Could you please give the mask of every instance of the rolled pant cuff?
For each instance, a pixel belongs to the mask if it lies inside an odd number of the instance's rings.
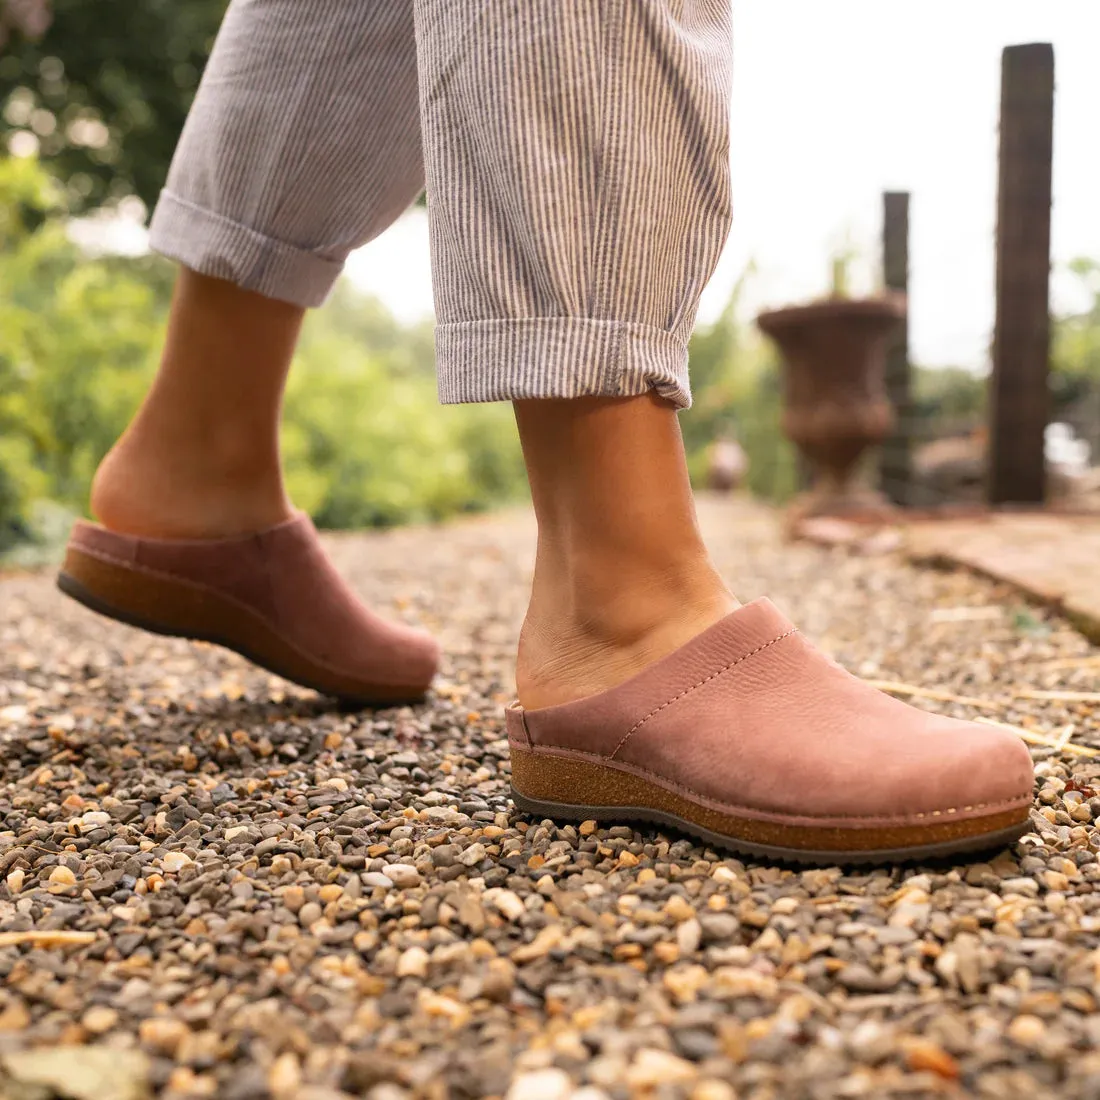
[[[590,396],[637,396],[652,390],[681,409],[691,404],[686,345],[679,338],[662,329],[636,323],[564,317],[541,317],[440,324],[435,334],[440,399],[444,404]]]
[[[303,307],[315,307],[322,304],[342,270],[343,264],[267,236],[168,192],[162,190],[150,226],[150,246],[156,251],[201,274],[229,281],[244,289]]]

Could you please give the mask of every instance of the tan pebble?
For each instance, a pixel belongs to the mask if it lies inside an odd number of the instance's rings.
[[[298,922],[301,927],[306,929],[310,928],[323,917],[323,911],[320,903],[307,901],[297,913]]]
[[[817,1004],[807,996],[795,994],[782,1003],[777,1016],[800,1023],[809,1019],[817,1010]]]
[[[772,906],[772,912],[781,915],[789,915],[795,913],[800,908],[803,903],[796,898],[792,897],[783,897],[776,900]]]
[[[289,959],[284,955],[277,955],[271,960],[270,967],[271,971],[276,975],[281,977],[291,973],[292,969]]]
[[[717,865],[711,873],[711,878],[718,882],[727,883],[738,882],[738,875],[731,869],[723,865]]]
[[[404,863],[394,863],[387,866],[385,872],[386,876],[400,889],[413,888],[421,883],[421,874],[415,865]]]
[[[645,884],[656,879],[656,872],[651,868],[641,868],[636,877],[636,882],[639,884]]]
[[[168,1093],[178,1093],[190,1097],[194,1095],[208,1095],[197,1087],[198,1077],[188,1066],[177,1066],[171,1073],[167,1080],[166,1085]]]
[[[461,1028],[469,1022],[472,1014],[468,1006],[450,997],[427,990],[422,990],[419,1000],[419,1007],[426,1015],[446,1019],[454,1028]]]
[[[763,953],[776,953],[781,952],[784,946],[784,940],[774,928],[768,927],[757,937],[752,946],[752,950]]]
[[[139,1027],[139,1037],[142,1044],[162,1054],[173,1056],[189,1033],[189,1028],[182,1021],[168,1017],[154,1017],[142,1021]]]
[[[778,990],[778,983],[775,978],[752,969],[730,966],[716,968],[712,976],[716,988],[733,997],[757,996],[766,999],[774,997]]]
[[[302,908],[306,900],[305,893],[302,887],[295,885],[291,885],[284,890],[281,895],[282,904],[289,910],[296,913]]]
[[[547,1068],[520,1073],[513,1080],[507,1092],[505,1100],[567,1100],[572,1090],[572,1082],[568,1074],[562,1070],[554,1068]]]
[[[25,877],[25,873],[22,868],[16,868],[10,871],[6,877],[6,883],[10,893],[14,895],[19,893],[22,889]]]
[[[572,1014],[572,1025],[580,1031],[590,1030],[603,1022],[607,1014],[607,1009],[605,1005],[587,1005],[578,1009]]]
[[[30,1014],[21,1001],[14,1001],[0,1012],[0,1032],[21,1032],[30,1026],[31,1022]]]
[[[890,906],[922,905],[928,903],[930,899],[927,890],[921,885],[916,885],[917,879],[911,879],[905,883],[890,897],[889,902]]]
[[[285,1097],[289,1100],[296,1094],[301,1084],[301,1068],[297,1055],[288,1050],[277,1057],[272,1064],[268,1076],[268,1085],[274,1096],[280,1100]]]
[[[506,834],[505,829],[495,825],[486,825],[482,830],[482,836],[488,839],[496,839]]]
[[[664,987],[678,1004],[685,1004],[695,1000],[698,994],[706,985],[709,979],[708,971],[704,967],[697,965],[675,967],[665,972],[662,981]]]
[[[698,920],[692,919],[682,922],[677,928],[676,933],[677,943],[680,951],[684,956],[693,954],[699,947],[702,937],[702,929]]]
[[[1069,889],[1070,883],[1068,877],[1062,872],[1051,870],[1046,870],[1040,874],[1041,880],[1048,890],[1063,893]]]
[[[630,1088],[638,1090],[651,1089],[666,1085],[682,1084],[693,1081],[698,1075],[697,1067],[684,1059],[663,1050],[648,1048],[643,1048],[636,1055],[626,1074],[626,1081]]]
[[[598,828],[598,823],[594,820],[586,820],[580,824],[578,831],[580,836],[585,837],[590,836],[596,832]]]
[[[337,732],[330,732],[325,736],[324,743],[324,747],[328,750],[334,750],[339,748],[343,742],[343,738],[341,734]]]
[[[117,1011],[105,1005],[98,1005],[90,1007],[81,1018],[81,1025],[88,1031],[93,1034],[99,1035],[111,1030],[117,1022],[119,1017]]]
[[[335,777],[325,781],[322,786],[344,792],[348,791],[348,784],[346,780],[341,777]]]
[[[161,861],[161,865],[164,871],[170,873],[175,873],[192,864],[193,860],[183,852],[175,851],[170,851],[165,854]]]
[[[77,880],[75,874],[67,867],[63,865],[57,865],[50,874],[48,880],[51,884],[61,887],[69,887],[75,885]]]
[[[680,956],[680,947],[675,943],[663,941],[654,945],[653,952],[656,959],[665,965],[669,965],[679,960]]]
[[[1019,1010],[1022,1015],[1032,1014],[1042,1017],[1052,1018],[1057,1015],[1063,1000],[1055,990],[1035,990],[1024,995],[1019,1004]]]
[[[748,1021],[744,1030],[747,1038],[753,1041],[759,1040],[764,1038],[771,1034],[774,1026],[774,1017],[759,1017]]]
[[[404,951],[398,959],[396,967],[396,976],[401,977],[417,977],[422,978],[427,976],[429,964],[429,955],[423,948],[414,946]]]
[[[333,883],[322,886],[319,891],[319,899],[324,903],[335,901],[343,896],[344,892],[344,888],[338,884]]]
[[[946,1051],[936,1043],[922,1039],[914,1039],[905,1045],[905,1054],[907,1065],[916,1072],[929,1071],[943,1078],[953,1080],[958,1078],[960,1070],[957,1061]]]
[[[1046,1026],[1039,1017],[1028,1014],[1023,1014],[1013,1019],[1007,1030],[1008,1037],[1014,1042],[1021,1046],[1030,1047],[1034,1046],[1045,1036]]]
[[[243,825],[227,828],[224,833],[224,840],[231,841],[240,836],[247,834],[249,826]]]
[[[620,866],[627,867],[633,867],[638,865],[640,861],[638,856],[631,852],[625,850],[620,853],[618,862]]]
[[[67,813],[72,814],[78,813],[83,810],[86,801],[79,795],[74,793],[67,796],[61,804],[61,808]]]
[[[511,954],[511,958],[514,962],[522,964],[530,962],[543,957],[562,942],[564,932],[560,925],[548,925],[539,931],[534,940],[515,949]]]
[[[628,943],[624,943],[615,946],[612,953],[614,958],[621,961],[626,961],[641,958],[644,952],[644,950],[640,944]]]
[[[379,843],[368,846],[367,853],[370,858],[377,858],[389,852],[391,847],[386,843]]]
[[[691,1092],[689,1100],[737,1100],[737,1094],[731,1085],[723,1081],[711,1078],[700,1081]]]
[[[696,915],[694,907],[680,895],[674,894],[669,898],[664,907],[664,911],[670,919],[677,923],[691,919]]]
[[[1095,998],[1084,990],[1071,987],[1064,990],[1062,997],[1065,1004],[1076,1011],[1088,1014],[1094,1013],[1097,1008]]]
[[[352,941],[354,948],[361,953],[368,953],[374,950],[378,944],[378,934],[373,931],[367,930],[356,933]]]
[[[508,920],[517,922],[526,912],[526,908],[521,898],[514,891],[497,888],[487,890],[483,897],[483,902],[485,906],[493,908]]]
[[[272,878],[279,878],[293,870],[293,863],[286,854],[280,853],[273,858],[271,864],[270,871]]]

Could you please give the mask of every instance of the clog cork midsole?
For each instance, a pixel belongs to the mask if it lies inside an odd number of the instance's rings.
[[[707,841],[749,854],[811,862],[868,862],[873,860],[929,857],[983,849],[1011,842],[1029,829],[1029,805],[991,807],[989,813],[960,815],[944,811],[917,822],[855,826],[787,824],[715,809],[653,781],[613,765],[542,751],[530,751],[511,745],[513,795],[519,807],[528,812],[574,820],[642,820],[670,825]]]
[[[92,610],[123,623],[152,632],[220,645],[280,676],[321,693],[358,703],[389,703],[413,700],[423,696],[427,687],[383,684],[364,681],[335,669],[303,652],[274,629],[261,615],[246,604],[204,586],[158,572],[105,559],[70,545],[57,583],[61,590]]]

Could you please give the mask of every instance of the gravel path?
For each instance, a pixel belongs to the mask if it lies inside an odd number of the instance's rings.
[[[447,527],[332,539],[337,562],[375,604],[440,630],[448,655],[440,690],[422,707],[342,714],[219,651],[114,627],[56,596],[47,575],[0,577],[0,1096],[8,1100],[140,1100],[144,1097],[306,1100],[430,1098],[780,1100],[861,1096],[1100,1097],[1100,866],[1097,862],[1100,761],[1039,746],[1035,832],[988,863],[855,873],[746,864],[674,835],[523,820],[511,812],[500,710],[511,694],[511,657],[531,564],[531,522],[522,514]],[[990,582],[809,547],[782,547],[768,515],[742,504],[705,502],[703,519],[720,565],[745,599],[766,592],[836,657],[861,675],[964,696],[979,705],[921,698],[921,704],[964,716],[979,713],[1083,746],[1100,744],[1100,728],[1087,694],[1100,688],[1100,654],[1065,624]],[[1062,700],[1020,694],[1069,692]]]

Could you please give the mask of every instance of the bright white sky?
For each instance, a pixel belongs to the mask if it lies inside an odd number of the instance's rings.
[[[702,304],[701,318],[714,317],[750,258],[758,267],[746,301],[747,312],[826,291],[831,254],[849,238],[863,259],[854,274],[856,289],[870,289],[877,275],[882,190],[911,191],[911,336],[914,359],[926,365],[984,366],[992,322],[997,135],[1001,50],[1005,45],[1041,41],[1055,45],[1056,95],[1053,236],[1053,308],[1076,307],[1075,283],[1058,270],[1078,255],[1100,256],[1100,0],[734,0],[735,40],[732,143],[735,228]],[[423,213],[415,211],[351,259],[351,277],[406,320],[431,312],[427,232]]]

